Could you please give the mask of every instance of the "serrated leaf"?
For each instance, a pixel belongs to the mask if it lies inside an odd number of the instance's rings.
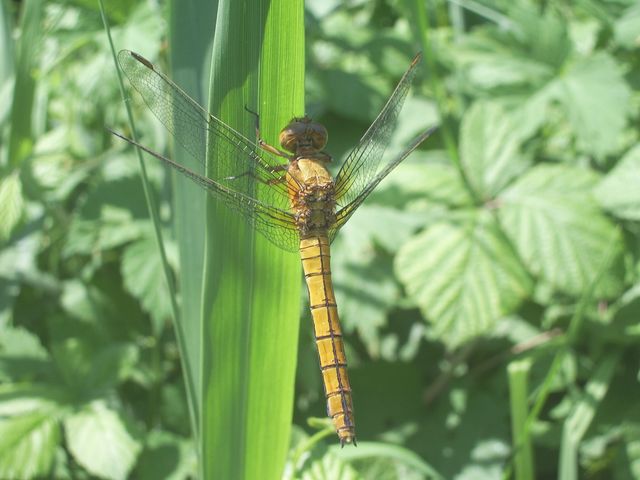
[[[364,442],[358,445],[358,449],[352,449],[338,452],[336,447],[331,447],[328,451],[332,451],[342,459],[350,462],[357,470],[364,479],[413,480],[433,479],[435,480],[444,478],[414,452],[408,449],[398,445],[370,442]]]
[[[425,221],[422,215],[377,205],[363,205],[354,215],[341,231],[332,249],[332,269],[340,315],[347,331],[357,330],[371,357],[377,358],[381,356],[381,338],[380,329],[387,324],[388,311],[395,305],[399,297],[399,287],[393,276],[391,263],[387,256],[379,252],[379,246],[388,252],[396,252]],[[362,282],[362,278],[368,278],[367,282]]]
[[[630,109],[631,90],[624,80],[622,68],[615,59],[602,51],[592,56],[577,61],[567,69],[566,73],[556,81],[553,87],[556,99],[564,106],[581,147],[596,156],[601,157],[618,149],[619,139],[626,124]]]
[[[519,150],[520,140],[514,120],[498,103],[486,101],[476,102],[466,113],[462,121],[460,137],[460,159],[469,181],[478,195],[485,200],[493,198],[509,181],[527,168],[529,162],[524,159]]]
[[[143,308],[152,315],[154,322],[154,329],[156,333],[160,332],[166,320],[171,317],[171,308],[161,258],[158,252],[156,241],[151,237],[145,236],[140,240],[130,245],[125,249],[122,260],[122,274],[126,289],[141,302]]]
[[[0,239],[4,239],[8,238],[14,228],[19,221],[22,215],[24,207],[24,200],[22,194],[22,183],[16,171],[16,172],[0,180]]]
[[[23,479],[39,477],[47,478],[53,465],[55,454],[60,442],[60,431],[57,418],[60,413],[60,406],[50,402],[39,402],[38,408],[28,413],[20,415],[0,418],[0,478],[7,479]]]
[[[458,172],[451,164],[445,153],[441,151],[433,152],[420,152],[415,153],[395,170],[371,195],[371,203],[378,202],[386,206],[395,205],[399,207],[404,207],[408,204],[420,206],[420,210],[424,210],[424,203],[436,210],[443,210],[443,207],[454,207],[471,206],[473,201]],[[349,227],[350,221],[344,228]]]
[[[364,478],[352,467],[347,463],[341,460],[339,456],[327,450],[325,454],[318,458],[314,457],[307,462],[302,470],[298,472],[295,478],[299,478],[302,480],[331,480],[335,479],[348,480],[364,480]]]
[[[601,267],[605,257],[613,248],[614,257],[621,249],[620,236],[614,224],[609,221],[597,207],[590,192],[598,179],[596,175],[588,170],[560,165],[539,165],[528,172],[498,197],[499,217],[506,233],[530,272],[540,277],[560,291],[577,295],[590,285]],[[605,281],[601,282],[601,293],[611,295],[621,288],[621,273],[612,269],[605,274]]]
[[[594,192],[597,200],[603,207],[618,217],[631,220],[640,220],[640,179],[640,144],[627,153],[620,161],[612,171],[607,174],[596,188]]]
[[[95,402],[86,408],[65,418],[64,422],[66,442],[72,455],[77,462],[91,474],[104,478],[118,480],[127,478],[136,461],[138,455],[141,449],[141,445],[132,435],[120,413],[109,408],[103,402]]]
[[[395,269],[410,296],[414,298],[427,319],[433,323],[434,333],[452,348],[491,329],[499,318],[514,310],[531,289],[531,281],[522,264],[500,232],[492,217],[485,211],[469,213],[466,220],[456,224],[444,222],[434,224],[405,244],[396,257]]]

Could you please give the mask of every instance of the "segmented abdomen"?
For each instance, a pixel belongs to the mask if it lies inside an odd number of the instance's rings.
[[[300,251],[305,278],[309,293],[311,313],[313,318],[315,339],[320,361],[327,404],[328,415],[332,418],[342,445],[346,443],[356,443],[351,390],[347,373],[346,359],[336,303],[331,280],[329,242],[327,236],[315,236],[300,240]]]

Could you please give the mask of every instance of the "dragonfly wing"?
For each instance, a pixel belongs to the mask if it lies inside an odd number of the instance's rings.
[[[113,130],[112,133],[148,153],[182,174],[214,196],[222,201],[231,209],[243,215],[243,217],[251,221],[255,229],[276,245],[288,251],[298,251],[299,245],[299,236],[293,215],[287,211],[273,207],[201,175],[178,163],[161,155],[133,140],[123,136]]]
[[[129,50],[121,50],[118,55],[119,65],[133,87],[138,91],[149,108],[174,137],[177,143],[183,146],[190,155],[206,167],[207,144],[211,147],[210,157],[215,159],[217,175],[213,179],[216,184],[250,197],[259,199],[263,204],[282,209],[288,209],[287,185],[283,180],[283,166],[275,156],[261,149],[257,145],[219,119],[211,115],[145,58]]]
[[[338,205],[345,206],[350,204],[361,195],[382,168],[380,164],[381,160],[397,121],[398,116],[404,102],[418,65],[421,59],[421,54],[417,54],[382,110],[361,139],[358,145],[351,151],[341,168],[336,178],[336,200]]]
[[[346,222],[366,198],[391,171],[405,159],[425,140],[437,129],[433,127],[424,132],[414,139],[411,143],[402,153],[386,164],[382,170],[371,180],[355,199],[337,211],[336,216],[336,220],[328,232],[331,242],[339,230]]]

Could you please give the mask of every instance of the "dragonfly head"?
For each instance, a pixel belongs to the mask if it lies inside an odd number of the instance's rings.
[[[322,150],[327,143],[328,135],[327,131],[324,126],[319,123],[315,122],[310,118],[305,116],[301,118],[293,118],[285,128],[280,133],[279,137],[280,145],[286,150],[298,154],[311,153]]]

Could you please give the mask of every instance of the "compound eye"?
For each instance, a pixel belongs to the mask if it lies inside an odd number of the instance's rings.
[[[322,150],[326,145],[328,137],[328,134],[324,126],[317,123],[313,123],[310,127],[310,136],[312,143],[313,147],[318,150]]]
[[[279,137],[280,145],[289,152],[296,152],[299,146],[307,147],[311,146],[314,150],[321,150],[326,144],[328,135],[325,127],[318,123],[312,121],[307,117],[302,118],[294,118],[280,133]]]
[[[279,137],[279,141],[281,146],[286,150],[290,152],[295,152],[297,148],[298,142],[305,134],[305,127],[298,121],[292,121],[280,132]]]

